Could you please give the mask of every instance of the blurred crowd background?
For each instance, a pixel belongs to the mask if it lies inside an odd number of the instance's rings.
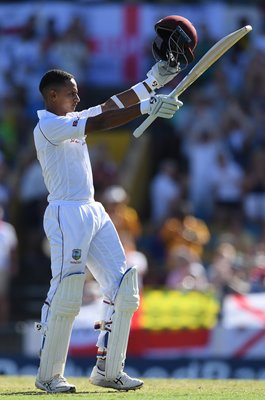
[[[138,125],[136,121],[119,130],[102,135],[90,133],[94,143],[89,143],[97,199],[102,201],[115,223],[125,248],[129,263],[138,264],[141,287],[169,288],[174,290],[212,292],[221,303],[227,293],[249,294],[265,291],[265,59],[265,2],[222,2],[223,8],[228,13],[230,8],[235,16],[233,23],[222,14],[213,22],[210,15],[205,14],[198,24],[198,10],[210,1],[185,2],[189,7],[187,17],[191,19],[193,9],[199,40],[195,55],[197,60],[221,37],[247,24],[253,25],[253,31],[236,45],[181,96],[184,106],[171,121],[157,120],[138,141],[132,137],[132,131]],[[106,13],[111,6],[127,7],[129,25],[141,8],[159,6],[159,10],[152,14],[157,19],[170,13],[181,14],[183,4],[177,1],[143,2],[70,2],[72,9],[76,3],[79,7],[62,23],[66,3],[51,2],[49,17],[44,18],[42,12],[43,2],[39,2],[39,9],[28,12],[29,3],[25,3],[26,11],[23,19],[15,18],[15,9],[23,10],[24,2],[0,4],[0,10],[14,6],[14,21],[11,16],[7,21],[1,11],[0,24],[0,218],[0,326],[13,321],[37,318],[49,284],[50,276],[49,250],[42,226],[42,221],[47,195],[33,145],[32,132],[36,122],[36,110],[43,107],[38,90],[38,83],[43,73],[50,68],[62,68],[74,74],[78,82],[81,100],[80,109],[101,103],[113,94],[122,91],[141,80],[154,62],[151,51],[153,24],[157,20],[150,22],[150,33],[140,47],[144,49],[142,66],[137,76],[133,70],[134,57],[128,57],[127,73],[119,81],[119,75],[106,83],[101,74],[102,64],[94,65],[97,44],[81,11],[85,9],[88,16],[93,6],[100,4],[99,12]],[[167,93],[186,75],[188,69],[180,74],[169,87],[162,90]],[[86,296],[93,295],[94,282],[90,276]],[[117,56],[110,46],[107,50],[109,59],[115,60]],[[118,21],[110,19],[109,23],[116,30]],[[113,138],[115,149],[108,145]],[[222,27],[218,35],[218,24]],[[122,156],[116,157],[121,149]]]

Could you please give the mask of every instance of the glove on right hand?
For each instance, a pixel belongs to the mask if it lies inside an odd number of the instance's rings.
[[[152,90],[158,89],[162,87],[168,83],[175,78],[180,71],[180,70],[179,66],[173,67],[169,67],[168,62],[160,60],[155,64],[152,67],[150,71],[148,71],[147,76],[148,77],[145,81]]]

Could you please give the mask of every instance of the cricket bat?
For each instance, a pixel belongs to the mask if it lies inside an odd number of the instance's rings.
[[[169,96],[173,98],[178,97],[193,83],[214,63],[236,43],[244,36],[252,30],[252,26],[247,25],[227,35],[221,39],[212,47],[208,51],[198,62],[183,79],[169,95]],[[149,115],[143,122],[139,127],[134,130],[133,135],[137,138],[141,136],[144,132],[151,124],[157,117]]]

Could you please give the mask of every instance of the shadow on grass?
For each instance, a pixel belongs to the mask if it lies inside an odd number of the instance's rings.
[[[12,396],[16,395],[25,396],[36,395],[38,396],[50,394],[63,395],[68,395],[72,397],[80,395],[92,395],[90,394],[97,395],[101,395],[103,394],[124,393],[128,391],[119,391],[119,392],[114,390],[94,391],[79,391],[75,393],[46,393],[45,391],[41,392],[32,390],[32,391],[3,392],[0,391],[0,396]]]

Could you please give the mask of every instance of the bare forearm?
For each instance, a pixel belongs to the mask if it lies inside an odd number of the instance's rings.
[[[118,127],[124,125],[129,122],[140,116],[141,116],[140,106],[139,104],[135,104],[130,107],[119,109],[120,108],[112,109],[108,109],[104,111],[100,114],[94,117],[87,118],[86,129],[86,134],[92,131],[98,131],[107,130]]]
[[[121,126],[133,120],[141,115],[140,107],[141,97],[147,98],[151,95],[152,91],[148,85],[144,81],[123,92],[117,94],[108,99],[105,103],[101,104],[102,113],[94,117],[88,118],[86,126],[86,134],[92,131],[106,130]]]
[[[126,108],[138,103],[141,100],[133,88],[131,88],[123,92],[117,94],[113,96],[109,99],[102,105],[102,109],[105,110],[110,109],[123,108],[121,107],[120,107],[115,103],[114,98],[116,98],[116,102],[121,102],[122,106]],[[146,94],[146,98],[147,98],[149,94],[150,96],[152,92],[148,85],[143,82],[144,83],[138,84],[138,86],[142,85],[143,89],[142,89]]]
[[[149,86],[144,82],[140,82],[124,92],[114,95],[109,99],[105,103],[101,104],[101,113],[93,117],[87,119],[85,132],[88,134],[92,131],[98,131],[107,130],[124,125],[142,115],[143,114],[155,115],[157,117],[168,118],[172,118],[175,113],[183,103],[166,95],[160,95],[156,96]]]

